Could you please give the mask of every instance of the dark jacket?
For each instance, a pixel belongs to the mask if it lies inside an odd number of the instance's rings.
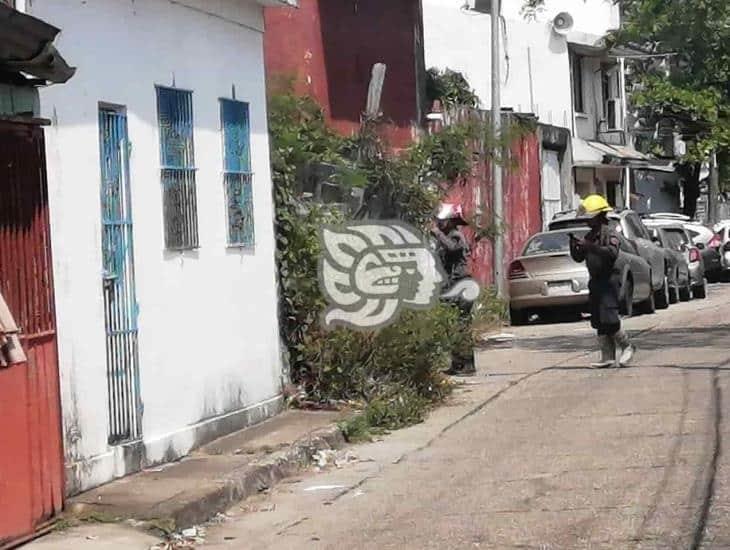
[[[444,234],[441,230],[435,229],[433,234],[437,241],[437,248],[443,268],[448,277],[448,282],[449,286],[459,280],[466,278],[468,275],[468,267],[469,245],[463,233],[458,229],[451,230],[448,234]]]
[[[608,225],[604,224],[597,229],[592,229],[584,238],[583,243],[571,239],[570,253],[575,262],[586,262],[591,279],[610,278],[616,271],[616,261],[619,255],[620,245],[619,237],[610,229]]]
[[[585,261],[590,275],[589,290],[589,301],[591,316],[591,325],[602,334],[611,334],[620,328],[620,317],[619,313],[621,274],[616,264],[619,255],[620,245],[619,237],[605,224],[596,229],[592,229],[584,238],[583,242],[571,239],[570,248],[571,257],[577,262]]]

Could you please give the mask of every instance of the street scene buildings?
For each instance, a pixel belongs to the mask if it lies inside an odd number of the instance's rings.
[[[667,3],[650,11],[642,0],[93,0],[0,0],[0,417],[0,548],[389,548],[726,548],[730,537],[723,512],[730,502],[723,426],[730,267],[730,212],[727,206],[730,10],[722,1]],[[335,307],[343,321],[334,329],[324,316]]]

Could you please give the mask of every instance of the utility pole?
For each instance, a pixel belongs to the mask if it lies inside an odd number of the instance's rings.
[[[719,169],[717,159],[717,154],[713,151],[710,161],[710,179],[708,189],[708,215],[709,223],[713,225],[718,222],[718,197],[720,192],[719,189]]]
[[[501,121],[501,78],[500,73],[501,63],[500,46],[501,0],[491,0],[491,85],[491,111],[490,138],[493,149],[493,155],[491,166],[493,189],[493,220],[495,231],[493,253],[495,289],[498,297],[504,299],[508,298],[504,275],[504,236],[502,231],[503,227],[503,174],[501,165],[503,152],[500,147]]]
[[[619,57],[619,80],[622,124],[621,125],[624,135],[624,141],[623,145],[633,147],[632,139],[630,133],[628,121],[628,107],[626,81],[626,66],[624,57]],[[625,208],[631,209],[631,173],[632,171],[630,165],[624,168],[624,204]]]

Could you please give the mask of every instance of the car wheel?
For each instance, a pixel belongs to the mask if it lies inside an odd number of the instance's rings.
[[[649,297],[645,301],[641,303],[639,307],[641,313],[646,314],[651,314],[655,313],[656,309],[655,297],[653,292],[650,292]]]
[[[529,320],[529,312],[526,310],[517,310],[510,308],[510,318],[512,326],[519,326],[528,324]]]
[[[669,286],[669,304],[675,304],[680,301],[680,296],[681,292],[679,286],[679,276],[677,272],[674,278],[674,282],[675,282],[674,286]]]
[[[628,278],[625,284],[623,300],[620,306],[620,312],[623,316],[628,317],[633,317],[633,307],[634,287],[632,279]]]
[[[702,284],[698,285],[693,288],[693,297],[696,299],[705,299],[707,296],[707,279],[703,279]]]
[[[689,280],[684,288],[679,289],[679,299],[684,302],[691,300],[692,294],[690,283]]]
[[[657,309],[665,309],[669,307],[670,301],[670,296],[668,280],[665,275],[662,286],[655,294],[655,303]]]

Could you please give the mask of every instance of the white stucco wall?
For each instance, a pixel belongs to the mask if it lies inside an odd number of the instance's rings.
[[[33,0],[30,12],[63,30],[56,44],[68,62],[79,70],[67,85],[50,87],[41,93],[42,114],[53,121],[46,133],[63,407],[67,467],[75,467],[77,489],[92,486],[125,473],[124,449],[107,446],[108,433],[104,315],[102,298],[98,102],[126,105],[132,153],[130,163],[134,225],[137,296],[140,308],[139,339],[144,448],[147,463],[187,452],[195,442],[195,434],[224,415],[276,401],[282,387],[277,323],[272,198],[265,105],[262,8],[251,0],[102,0],[86,1]],[[161,186],[155,84],[193,90],[200,249],[192,252],[175,253],[164,251]],[[250,250],[227,249],[222,175],[222,146],[219,117],[219,98],[230,98],[235,85],[237,99],[250,102],[251,140],[256,246]]]
[[[620,24],[620,10],[617,4],[612,0],[546,0],[543,7],[534,13],[534,20],[539,23],[545,23],[553,20],[558,13],[565,12],[569,13],[574,19],[574,26],[571,32],[587,34],[600,37],[612,30],[616,30]],[[523,18],[521,10],[525,0],[502,0],[502,13],[505,18],[515,20]],[[448,2],[448,0],[439,0],[443,2]]]
[[[567,38],[555,34],[549,23],[559,11],[567,11],[575,18],[574,35],[600,36],[619,25],[619,9],[609,0],[547,0],[545,9],[538,12],[534,20],[525,19],[519,12],[523,2],[516,0],[506,0],[503,5],[506,32],[502,42],[503,52],[501,69],[502,81],[502,105],[523,112],[534,112],[543,123],[572,128],[572,115],[570,69]],[[427,67],[448,68],[463,72],[480,97],[483,108],[489,108],[491,103],[491,79],[490,16],[463,9],[464,0],[423,0],[425,56]]]

